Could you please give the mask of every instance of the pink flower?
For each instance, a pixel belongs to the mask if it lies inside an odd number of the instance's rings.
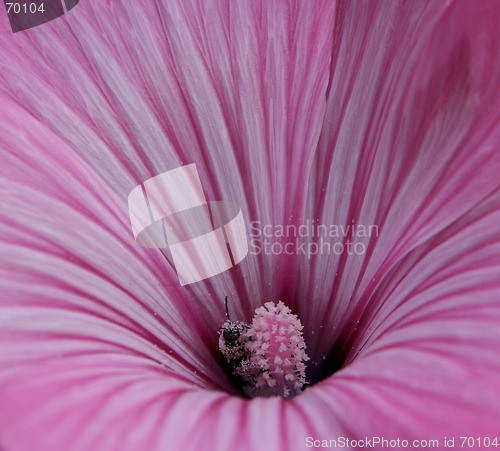
[[[500,152],[500,4],[497,0],[344,2],[324,1],[102,1],[86,0],[58,20],[12,35],[5,13],[0,20],[0,216],[0,450],[303,450],[329,439],[437,440],[443,450],[445,438],[473,437],[473,447],[496,439],[500,414]],[[240,204],[249,229],[285,252],[254,252],[230,272],[181,288],[168,256],[136,246],[131,235],[126,198],[131,189],[152,176],[187,163],[196,163],[208,198],[229,200]],[[254,310],[266,302],[282,300],[301,321],[308,354],[307,389],[290,400],[278,397],[246,399],[232,381],[217,346],[218,330],[225,321],[223,298],[230,296],[232,320],[250,323]],[[317,225],[376,226],[377,234],[357,234],[343,252],[304,253],[321,248],[321,236],[294,237],[278,232],[277,225],[299,227],[310,220]],[[348,232],[339,244],[347,246]]]

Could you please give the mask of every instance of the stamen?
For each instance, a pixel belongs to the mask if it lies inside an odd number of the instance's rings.
[[[219,345],[221,351],[233,368],[233,374],[241,380],[242,388],[249,397],[261,396],[281,396],[287,399],[298,394],[306,383],[305,376],[305,361],[309,360],[305,351],[306,347],[302,333],[303,327],[298,317],[292,313],[284,303],[280,301],[277,305],[272,302],[267,302],[264,306],[257,308],[251,326],[238,322],[226,321],[220,330]]]

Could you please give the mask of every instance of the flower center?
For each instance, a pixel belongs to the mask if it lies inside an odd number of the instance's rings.
[[[306,347],[302,332],[303,327],[298,317],[292,313],[282,301],[277,304],[269,301],[261,307],[257,308],[251,326],[241,322],[225,321],[219,332],[219,348],[231,366],[233,375],[238,379],[244,392],[250,397],[263,396],[280,396],[284,398],[289,398],[298,394],[306,383],[305,374],[306,367],[304,362],[310,360],[305,351]]]

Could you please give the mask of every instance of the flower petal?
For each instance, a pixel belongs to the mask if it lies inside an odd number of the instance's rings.
[[[330,253],[304,262],[302,286],[297,295],[297,312],[310,332],[306,340],[317,352],[317,359],[330,350],[334,342],[345,341],[377,288],[395,265],[414,248],[445,228],[500,186],[499,174],[500,116],[498,101],[500,93],[500,51],[496,43],[500,38],[500,4],[494,1],[477,3],[459,1],[455,2],[372,2],[368,5],[354,2],[342,3],[338,10],[333,68],[325,125],[311,177],[310,214],[319,224],[349,226],[376,226],[369,235],[339,237],[340,243],[360,243],[359,255],[353,252]],[[319,324],[331,325],[320,330]]]
[[[264,223],[284,222],[291,215],[300,216],[305,204],[305,186],[321,129],[326,103],[335,3],[325,0],[315,2],[287,1],[268,2],[186,1],[151,2],[143,0],[120,4],[83,2],[62,18],[12,37],[5,29],[1,37],[9,43],[0,49],[0,69],[5,80],[0,91],[24,105],[39,120],[64,140],[104,178],[122,200],[139,183],[155,175],[183,164],[196,162],[208,199],[228,199],[240,204],[247,221],[258,220]],[[252,277],[250,284],[237,272],[231,277],[225,274],[195,291],[197,297],[235,293],[242,298],[248,316],[268,297],[279,298],[279,284],[274,285],[277,261],[250,256],[245,262]],[[291,273],[289,265],[296,265],[296,257],[281,263],[279,271],[284,275]],[[248,292],[254,292],[258,286],[261,296],[249,298]]]
[[[0,185],[2,204],[0,234],[2,283],[1,330],[11,344],[3,347],[17,363],[29,358],[53,357],[75,349],[108,349],[147,356],[190,379],[213,386],[213,381],[221,378],[221,371],[212,358],[204,336],[211,334],[213,325],[198,321],[197,303],[175,303],[181,290],[174,272],[158,255],[146,257],[130,238],[128,216],[124,206],[102,180],[56,136],[24,110],[7,100],[0,114],[1,148],[10,150],[3,152],[3,163],[0,169]],[[185,317],[193,317],[190,328],[186,328]],[[193,367],[202,374],[193,377]]]
[[[216,330],[223,313],[200,294],[211,295],[210,288],[228,286],[227,276],[202,284],[196,289],[180,289],[172,268],[161,254],[140,249],[132,241],[125,200],[130,189],[143,180],[185,162],[197,162],[209,197],[229,197],[243,206],[247,217],[284,217],[287,208],[304,209],[303,186],[319,135],[325,104],[334,3],[326,1],[311,5],[302,2],[222,4],[215,1],[209,11],[205,2],[171,2],[159,6],[146,2],[129,2],[120,9],[110,3],[101,4],[99,12],[87,1],[63,18],[12,37],[3,21],[0,67],[2,74],[0,118],[0,193],[2,201],[0,234],[2,287],[0,323],[0,445],[9,449],[136,449],[139,442],[148,448],[207,443],[199,428],[208,433],[214,424],[186,420],[201,417],[222,395],[199,389],[232,389],[216,358]],[[260,268],[258,258],[249,263],[253,286],[269,287],[258,277],[272,278],[270,261]],[[279,422],[271,409],[268,424]],[[262,423],[255,411],[253,425]],[[232,407],[221,418],[234,416]],[[254,296],[252,303],[259,306],[261,299]]]
[[[444,437],[497,437],[500,412],[500,388],[498,384],[500,333],[498,329],[500,318],[500,233],[500,190],[497,190],[479,205],[434,237],[419,246],[398,264],[373,296],[357,327],[356,335],[337,348],[339,359],[345,362],[346,367],[327,380],[316,385],[299,401],[305,405],[311,401],[308,397],[315,397],[334,417],[339,418],[352,438],[382,435],[387,438],[426,439],[439,439],[442,449]],[[328,426],[324,420],[323,432],[327,432]]]

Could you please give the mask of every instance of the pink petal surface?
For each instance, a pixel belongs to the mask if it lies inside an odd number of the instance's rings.
[[[304,281],[296,294],[300,317],[315,324],[324,321],[335,326],[308,336],[320,353],[324,353],[357,320],[380,283],[408,252],[449,225],[499,187],[500,100],[500,51],[496,43],[500,38],[500,30],[497,26],[500,10],[498,2],[483,2],[480,7],[461,1],[448,3],[393,4],[389,2],[371,2],[369,8],[355,2],[343,4],[338,8],[332,78],[325,122],[311,180],[309,216],[322,224],[348,224],[377,225],[379,235],[356,239],[367,246],[366,255],[325,255],[303,264]],[[310,300],[307,304],[300,302],[304,297]]]
[[[0,69],[6,82],[0,90],[21,104],[71,146],[72,150],[89,162],[122,199],[139,183],[155,175],[183,164],[196,163],[208,198],[214,200],[226,198],[239,204],[247,218],[267,223],[282,222],[292,213],[297,217],[304,210],[305,196],[304,187],[320,133],[326,104],[335,3],[329,1],[307,2],[224,2],[180,1],[172,2],[128,1],[119,6],[109,1],[100,3],[84,2],[70,14],[41,28],[12,36],[5,21],[1,37],[10,43],[1,49]],[[261,303],[245,295],[257,285],[268,298],[277,296],[273,273],[277,265],[275,259],[253,259],[247,261],[252,280],[252,288],[243,279],[235,286],[233,279],[223,276],[217,285],[223,284],[225,292],[239,293],[248,316]],[[296,267],[296,258],[280,264],[283,274],[291,274],[289,266]],[[194,289],[198,298],[207,297],[207,289]],[[237,290],[241,283],[247,284],[243,290]]]
[[[1,450],[114,449],[302,450],[307,436],[321,438],[377,436],[442,440],[445,435],[495,435],[500,413],[499,360],[500,279],[499,110],[498,2],[341,3],[335,12],[334,2],[190,2],[101,4],[98,11],[90,0],[51,24],[12,36],[4,16],[0,21],[0,70],[5,81],[0,88],[0,217],[0,446]],[[228,198],[242,205],[246,217],[270,223],[299,223],[307,214],[333,224],[361,223],[379,224],[381,233],[364,258],[324,256],[304,263],[297,258],[249,257],[240,268],[188,289],[180,287],[173,269],[160,253],[135,247],[126,212],[126,195],[136,184],[163,171],[195,161],[209,198]],[[241,319],[268,298],[284,297],[304,322],[307,346],[317,365],[317,372],[343,368],[291,400],[238,398],[223,369],[217,351],[217,329],[223,321],[222,296],[234,292],[234,313]]]

